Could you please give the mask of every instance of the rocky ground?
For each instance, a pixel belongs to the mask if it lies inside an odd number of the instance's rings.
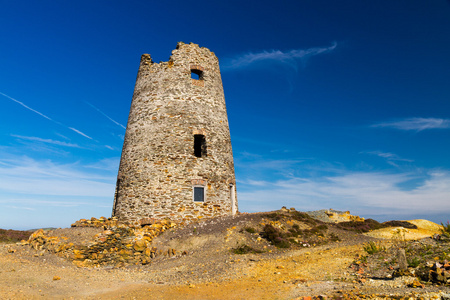
[[[104,218],[78,221],[70,228],[36,232],[26,241],[16,244],[0,243],[0,299],[7,299],[450,299],[449,274],[450,245],[445,235],[432,236],[441,230],[443,226],[432,227],[429,222],[411,222],[410,227],[386,227],[344,215],[345,220],[337,218],[333,211],[333,220],[340,223],[326,223],[323,215],[320,221],[300,212],[283,209],[278,212],[246,214],[220,218],[183,226],[168,221],[129,227],[118,224],[116,220]],[[398,249],[404,249],[407,266],[401,270],[402,258]],[[351,229],[369,228],[369,232],[362,234]],[[382,227],[371,231],[369,226]]]

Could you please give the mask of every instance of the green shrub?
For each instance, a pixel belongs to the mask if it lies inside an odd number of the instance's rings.
[[[292,211],[291,214],[292,219],[306,223],[312,225],[316,225],[319,221],[316,220],[312,218],[309,214],[301,212],[296,211]]]
[[[255,249],[249,246],[244,244],[236,248],[233,248],[231,251],[236,254],[240,254],[257,253],[262,253],[263,251]]]
[[[277,221],[281,219],[282,217],[282,215],[278,213],[274,212],[275,213],[269,213],[264,216],[268,218],[269,218],[269,219]]]
[[[320,230],[327,230],[328,226],[325,224],[323,224],[316,227],[316,228]]]
[[[416,268],[418,265],[419,267],[420,261],[420,259],[416,257],[415,257],[410,260],[408,260],[408,265],[409,267]]]
[[[245,227],[244,230],[250,233],[256,233],[256,230],[252,227]]]
[[[290,243],[286,240],[284,235],[281,231],[269,224],[266,224],[261,235],[262,237],[266,239],[274,245],[279,248],[288,248],[290,247]]]
[[[442,230],[442,234],[449,236],[450,234],[450,223],[448,220],[446,224],[443,224],[441,221],[442,228],[443,226]]]
[[[278,248],[290,248],[290,244],[288,240],[280,238],[275,245]]]
[[[341,240],[338,235],[337,235],[333,233],[331,233],[330,236],[330,240],[334,242],[338,241],[342,241]]]
[[[368,243],[363,245],[363,249],[370,255],[374,254],[378,252],[386,250],[385,249],[385,247],[380,245],[381,244],[376,243],[372,241],[371,241]]]

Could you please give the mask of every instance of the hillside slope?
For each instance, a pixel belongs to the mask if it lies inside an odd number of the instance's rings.
[[[180,228],[167,226],[165,232],[151,239],[151,249],[156,249],[148,260],[143,259],[145,251],[136,247],[141,229],[133,229],[133,238],[125,237],[122,244],[107,244],[112,238],[105,239],[104,227],[76,227],[46,232],[44,236],[56,238],[46,240],[48,245],[28,244],[0,244],[0,280],[2,284],[0,295],[2,299],[74,298],[79,299],[290,299],[327,295],[329,299],[358,299],[363,295],[367,298],[378,299],[385,296],[395,299],[396,295],[426,295],[450,293],[449,287],[445,285],[413,285],[414,277],[389,278],[398,265],[394,252],[386,250],[400,246],[393,240],[382,240],[344,229],[338,224],[324,223],[313,219],[300,212],[282,210],[276,212],[247,214],[208,220]],[[103,248],[102,252],[108,252],[108,260],[93,260],[84,255],[82,260],[68,254],[71,250],[56,252],[49,245],[57,240],[86,252],[108,245],[112,248]],[[383,258],[372,259],[365,249],[370,242],[386,252]],[[428,238],[422,241],[433,247],[449,250],[449,244]],[[119,248],[123,245],[124,251],[134,249],[131,255],[121,256]],[[114,233],[115,228],[105,228]]]

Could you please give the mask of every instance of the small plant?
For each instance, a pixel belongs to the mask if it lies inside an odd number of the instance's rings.
[[[290,247],[290,243],[284,237],[283,233],[281,232],[276,228],[269,224],[266,224],[261,235],[262,237],[266,239],[278,248],[288,248]]]
[[[443,224],[441,221],[442,228],[443,226],[442,230],[442,234],[449,236],[450,236],[450,223],[448,220],[446,224]]]
[[[328,226],[324,224],[320,225],[316,227],[318,230],[327,230]]]
[[[275,242],[275,246],[278,248],[289,248],[290,246],[290,245],[289,241],[283,238],[279,237],[277,238],[276,238]]]
[[[401,229],[397,229],[392,235],[392,239],[394,243],[394,247],[399,248],[407,248],[406,235],[406,231]]]
[[[263,251],[255,249],[249,246],[244,244],[236,248],[233,248],[231,251],[235,254],[240,254],[257,253],[262,253]]]
[[[295,211],[294,210],[291,214],[292,219],[303,222],[304,223],[312,225],[316,225],[319,221],[316,220],[306,213]]]
[[[368,243],[363,245],[363,249],[370,255],[383,251],[385,251],[385,247],[379,244],[372,241],[371,241]]]
[[[442,252],[439,256],[440,260],[443,261],[448,259],[449,257],[449,256],[446,252]]]
[[[367,256],[361,256],[360,259],[361,263],[365,263],[363,264],[367,263]]]
[[[244,230],[250,233],[256,233],[256,229],[255,229],[252,227],[245,227]]]
[[[342,241],[341,240],[338,235],[334,234],[336,233],[331,233],[330,236],[330,240],[334,242],[338,241]]]
[[[417,268],[415,267],[419,266],[420,262],[421,262],[419,258],[415,257],[410,260],[408,260],[408,266],[413,268]]]
[[[274,212],[275,213],[269,213],[265,215],[268,218],[272,220],[277,221],[281,219],[282,219],[282,215],[278,213]]]

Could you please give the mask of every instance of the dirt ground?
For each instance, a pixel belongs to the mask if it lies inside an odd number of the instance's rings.
[[[212,220],[164,233],[154,241],[154,246],[174,248],[189,254],[169,257],[163,256],[157,258],[148,265],[137,265],[120,268],[110,266],[95,268],[79,268],[67,260],[47,252],[37,251],[28,246],[0,244],[0,299],[310,299],[306,297],[328,296],[328,299],[398,299],[402,296],[414,299],[445,299],[450,293],[449,287],[429,285],[423,288],[408,287],[402,280],[373,279],[359,281],[350,267],[357,258],[365,255],[363,245],[370,241],[378,241],[389,246],[390,240],[378,240],[373,237],[330,228],[340,237],[341,241],[298,249],[277,249],[268,242],[258,240],[258,234],[242,231],[246,226],[255,225],[262,220],[259,214],[245,214],[239,216]],[[234,254],[230,250],[244,243],[251,243],[265,249],[264,253]],[[80,241],[84,238],[81,230],[76,228]],[[86,237],[93,234],[93,229],[86,229]],[[75,228],[59,230],[73,233]]]

